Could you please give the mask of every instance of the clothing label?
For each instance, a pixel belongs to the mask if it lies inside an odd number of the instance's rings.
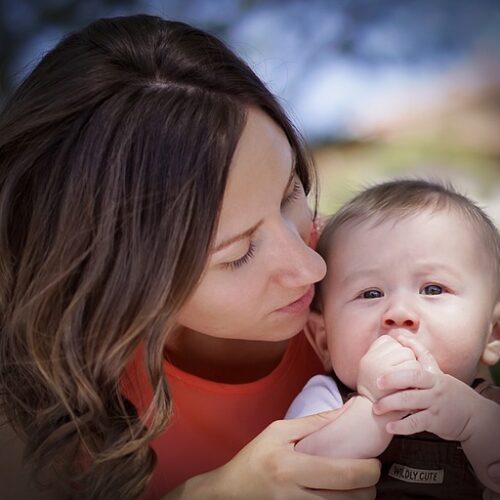
[[[393,463],[390,468],[388,475],[391,477],[410,483],[433,484],[441,484],[444,480],[444,469],[436,470],[418,469],[399,464]]]

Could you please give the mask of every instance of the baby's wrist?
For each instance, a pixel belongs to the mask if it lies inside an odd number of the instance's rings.
[[[360,383],[357,387],[357,393],[361,396],[365,397],[373,403],[375,402],[383,396],[382,391],[378,390],[376,387],[371,387]]]
[[[472,439],[474,435],[481,432],[483,428],[490,426],[492,422],[498,422],[498,416],[500,416],[500,412],[498,411],[499,405],[485,398],[471,389],[470,393],[471,401],[465,407],[469,411],[463,414],[464,424],[462,430],[455,440],[464,444]],[[491,417],[496,410],[497,415],[497,419]]]

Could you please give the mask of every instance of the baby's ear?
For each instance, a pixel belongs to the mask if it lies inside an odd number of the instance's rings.
[[[326,371],[328,372],[332,370],[332,366],[328,349],[327,334],[323,315],[315,311],[311,311],[307,322],[304,329],[306,336],[322,363]]]
[[[489,338],[482,355],[481,360],[485,365],[491,366],[495,365],[500,359],[500,300],[496,305],[493,313],[492,324],[492,329]]]

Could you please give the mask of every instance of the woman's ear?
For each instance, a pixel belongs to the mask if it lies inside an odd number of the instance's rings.
[[[494,309],[492,321],[492,329],[488,340],[481,357],[481,362],[489,366],[494,366],[500,359],[500,300],[496,305]]]
[[[332,366],[328,349],[327,334],[323,315],[315,311],[311,311],[307,322],[304,328],[304,331],[306,336],[324,367],[327,372],[332,371]]]

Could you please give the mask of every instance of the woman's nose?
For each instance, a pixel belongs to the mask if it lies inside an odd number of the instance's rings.
[[[389,308],[383,315],[382,320],[382,330],[387,331],[397,328],[401,328],[416,332],[419,327],[419,319],[414,310],[404,304],[398,303]]]
[[[283,286],[289,288],[294,288],[301,287],[315,283],[323,279],[326,273],[326,265],[322,257],[311,248],[307,244],[302,238],[297,230],[293,228],[289,228],[286,234],[281,237],[275,242],[277,245],[277,252],[275,252],[276,276],[277,281]]]

